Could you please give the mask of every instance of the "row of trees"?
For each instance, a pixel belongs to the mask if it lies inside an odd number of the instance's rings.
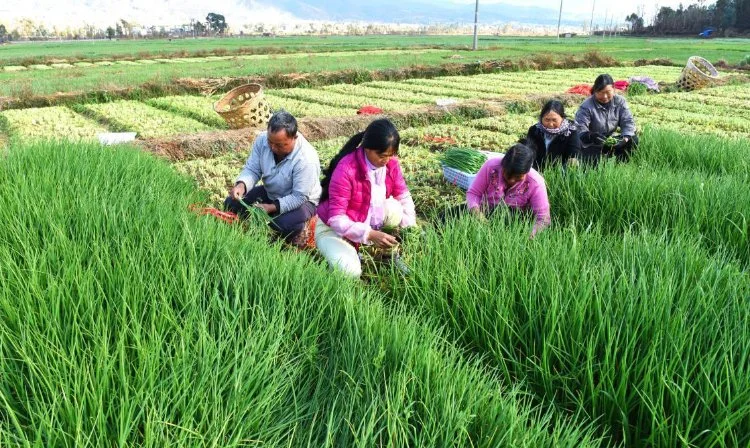
[[[723,34],[750,32],[750,0],[718,0],[709,6],[705,5],[705,0],[700,1],[685,8],[681,5],[676,9],[668,7],[661,7],[655,16],[651,25],[645,26],[642,13],[633,13],[625,19],[630,25],[632,32],[638,34],[655,34],[659,35],[672,34],[698,34],[707,27],[713,27]]]
[[[111,26],[104,30],[94,25],[88,24],[78,27],[61,27],[55,26],[49,27],[45,24],[28,18],[24,18],[18,21],[14,29],[8,29],[4,24],[0,24],[0,42],[25,39],[45,39],[49,38],[74,39],[121,38],[146,35],[154,37],[168,37],[175,34],[196,36],[223,35],[228,29],[228,25],[223,15],[213,12],[208,14],[205,21],[192,19],[190,23],[177,28],[169,28],[152,26],[145,28],[134,22],[122,19],[116,22],[115,26]]]
[[[16,29],[4,40],[37,39],[106,39],[139,37],[158,38],[221,35],[242,35],[246,34],[267,35],[288,34],[305,35],[428,35],[437,34],[464,35],[472,32],[473,23],[438,23],[427,25],[314,22],[300,22],[286,25],[258,23],[245,25],[240,32],[233,31],[226,25],[222,28],[220,19],[213,27],[206,22],[194,21],[176,28],[154,27],[144,27],[137,23],[122,20],[104,30],[93,26],[89,26],[59,29],[55,27],[48,32],[38,33],[38,26],[30,26],[23,33]],[[528,26],[507,23],[496,25],[480,25],[481,34],[506,35],[555,35],[555,29],[551,27]],[[0,24],[0,41],[5,28]]]
[[[194,36],[223,35],[228,29],[228,25],[223,15],[215,13],[208,13],[205,23],[192,18],[189,25],[186,24],[174,30],[168,30],[162,27],[158,29],[153,26],[148,29],[148,34],[155,37],[168,37],[174,34],[181,36]],[[132,26],[128,26],[128,22],[121,20],[122,26],[118,23],[115,28],[111,27],[107,27],[106,34],[107,38],[111,39],[116,37],[120,38],[132,35]],[[128,29],[128,34],[123,33]]]

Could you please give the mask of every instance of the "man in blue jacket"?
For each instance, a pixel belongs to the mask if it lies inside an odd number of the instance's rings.
[[[291,114],[283,110],[277,112],[270,118],[267,130],[259,135],[254,141],[252,151],[224,204],[226,209],[238,214],[242,218],[246,218],[249,212],[241,202],[260,208],[271,217],[271,228],[288,241],[292,242],[304,227],[307,221],[315,215],[321,192],[320,179],[320,164],[317,152],[305,138],[298,132],[297,121]],[[262,179],[262,185],[256,185]]]

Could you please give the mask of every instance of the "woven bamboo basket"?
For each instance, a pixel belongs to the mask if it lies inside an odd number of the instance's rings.
[[[230,90],[226,95],[214,104],[214,109],[228,124],[231,129],[237,129],[254,126],[266,126],[272,113],[271,107],[264,96],[261,84],[247,84]]]
[[[703,88],[710,85],[719,78],[719,74],[712,64],[702,57],[694,56],[689,58],[686,66],[683,70],[677,84],[680,89],[689,91]]]

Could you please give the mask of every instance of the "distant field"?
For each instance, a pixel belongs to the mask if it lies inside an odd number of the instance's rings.
[[[274,52],[281,53],[341,51],[391,48],[399,49],[435,46],[462,47],[470,48],[471,44],[471,36],[300,36],[298,37],[265,37],[174,39],[170,41],[166,39],[156,39],[84,41],[69,41],[34,43],[21,43],[0,47],[0,65],[6,65],[10,62],[36,57],[99,59],[108,59],[118,57],[140,58],[149,56],[154,57],[187,51],[187,55],[196,55],[221,49],[229,53],[250,52]]]
[[[44,95],[60,92],[82,92],[99,89],[136,87],[148,82],[165,85],[175,78],[231,77],[261,75],[268,75],[276,73],[303,73],[355,69],[367,70],[394,69],[420,64],[437,65],[448,62],[449,51],[431,51],[425,52],[368,55],[351,53],[330,58],[326,53],[314,54],[281,55],[263,59],[237,59],[222,61],[191,63],[165,63],[157,65],[125,65],[99,66],[80,68],[45,70],[28,70],[21,72],[0,72],[0,96],[15,96],[27,92],[37,95]],[[481,52],[485,57],[489,57],[489,52]]]
[[[132,40],[107,41],[23,43],[0,46],[0,66],[17,64],[32,58],[70,58],[78,60],[100,60],[116,58],[151,58],[174,54],[182,56],[197,55],[216,52],[234,54],[245,52],[254,53],[272,53],[319,52],[390,48],[397,49],[428,47],[441,47],[447,49],[470,49],[472,36],[307,36],[303,37],[275,37],[271,38],[253,37],[214,39]],[[623,60],[633,60],[641,58],[667,58],[679,63],[695,53],[712,60],[722,58],[731,63],[736,63],[748,53],[748,41],[741,39],[723,39],[701,40],[689,38],[685,39],[651,39],[622,37],[602,39],[585,37],[566,39],[559,43],[556,38],[542,37],[509,37],[481,36],[480,46],[526,56],[529,52],[574,53],[595,49]]]
[[[484,37],[479,51],[461,50],[467,42],[467,37],[363,36],[365,37],[205,39],[173,41],[140,41],[12,44],[0,47],[0,96],[12,97],[137,87],[147,83],[166,85],[176,78],[231,77],[288,73],[310,73],[351,69],[366,70],[396,69],[417,66],[435,66],[451,63],[462,63],[498,59],[523,60],[534,55],[555,58],[579,56],[592,49],[626,63],[644,58],[669,60],[681,66],[691,55],[700,55],[715,62],[721,59],[737,64],[747,53],[747,41],[739,39],[718,39],[714,40],[617,38],[604,40],[583,38],[566,39],[559,43],[554,38],[512,38]],[[135,62],[124,61],[74,62],[77,66],[34,64],[27,66],[12,65],[23,59],[45,54],[49,57],[88,57],[92,60],[104,57],[135,57],[148,58],[148,54],[223,50],[228,52],[254,46],[260,49],[274,47],[285,52],[297,49],[301,53],[189,58],[139,59]],[[443,45],[444,49],[424,47]],[[366,52],[357,50],[377,50]]]

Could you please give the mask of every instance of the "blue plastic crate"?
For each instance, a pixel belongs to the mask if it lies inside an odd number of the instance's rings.
[[[453,168],[442,165],[443,173],[444,177],[447,182],[457,186],[464,190],[468,190],[476,177],[476,173],[474,174],[467,173]],[[505,153],[501,153],[486,151],[479,151],[486,155],[488,160],[493,158],[502,157]]]

